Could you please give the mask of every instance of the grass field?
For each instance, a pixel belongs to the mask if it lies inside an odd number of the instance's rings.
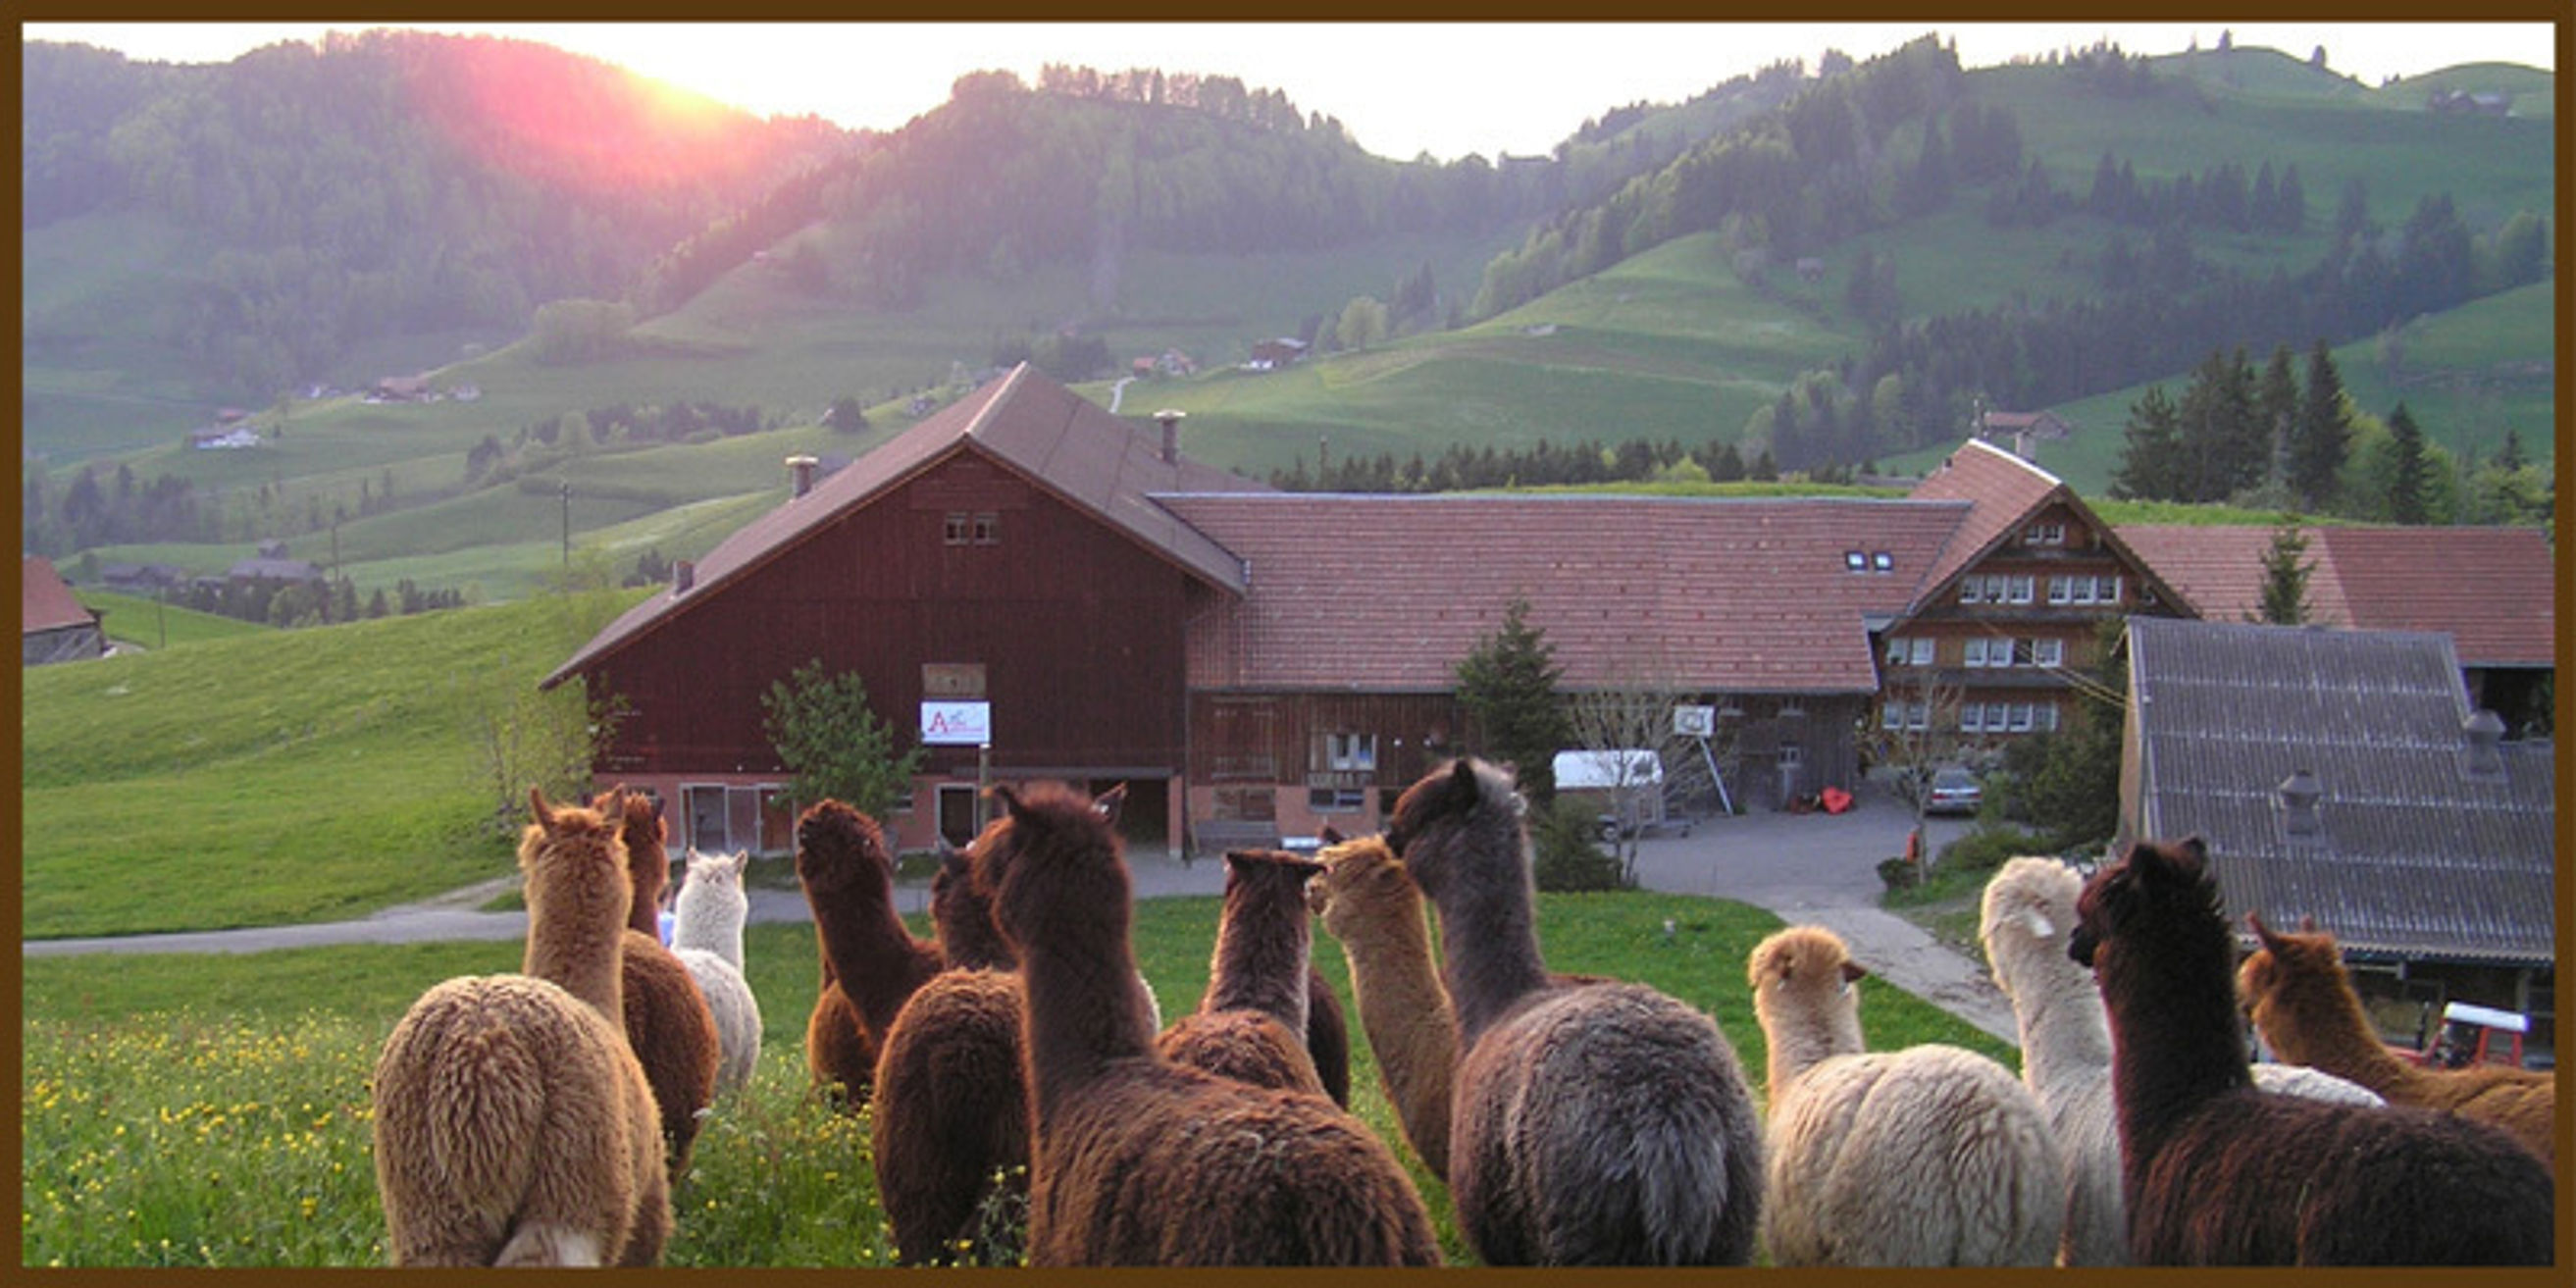
[[[77,601],[99,615],[103,627],[111,640],[145,648],[157,648],[268,633],[273,628],[232,618],[170,606],[154,599],[108,591],[82,589],[74,591]]]
[[[519,945],[501,942],[299,949],[250,955],[118,958],[36,958],[25,961],[22,1090],[23,1261],[30,1266],[293,1266],[382,1264],[384,1255],[369,1143],[368,1074],[385,1034],[419,992],[450,975],[516,970]],[[806,1096],[801,1037],[818,978],[811,925],[761,924],[748,931],[745,960],[764,1015],[764,1055],[750,1090],[715,1107],[679,1191],[666,1264],[704,1266],[875,1266],[889,1259],[863,1121],[831,1114]],[[1766,1055],[1742,982],[1745,954],[1779,922],[1765,912],[1720,900],[1634,893],[1540,896],[1539,925],[1550,968],[1648,982],[1715,1016],[1759,1095]],[[1136,955],[1167,1018],[1187,1012],[1205,985],[1218,899],[1146,900],[1136,909]],[[1873,1049],[1948,1041],[2015,1062],[2011,1049],[1915,997],[1870,981],[1864,1012]],[[1406,1149],[1352,1011],[1353,1109],[1410,1166],[1454,1264],[1473,1263],[1455,1232],[1445,1190]],[[1348,979],[1338,946],[1319,932],[1315,959],[1348,1003]]]

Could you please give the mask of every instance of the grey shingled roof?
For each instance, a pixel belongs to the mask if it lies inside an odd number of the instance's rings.
[[[2308,629],[2140,617],[2130,619],[2130,677],[2139,762],[2138,833],[2165,839],[2197,834],[2207,841],[2231,921],[2255,910],[2276,926],[2310,915],[2354,954],[2534,965],[2554,962],[2554,753],[2545,741],[2502,744],[2500,773],[2471,774],[2464,727],[2471,714],[2450,637],[2439,633]],[[2304,769],[2321,787],[2319,838],[2294,838],[2285,828],[2279,785]]]

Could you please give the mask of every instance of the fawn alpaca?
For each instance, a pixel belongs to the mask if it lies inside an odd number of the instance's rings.
[[[1060,787],[1038,786],[1023,793],[995,787],[1006,816],[975,841],[973,878],[992,898],[996,922],[1023,962],[1022,1030],[1033,1128],[1028,1257],[1036,1265],[1215,1265],[1438,1264],[1439,1255],[1427,1214],[1405,1171],[1369,1131],[1321,1095],[1252,1086],[1157,1059],[1147,993],[1138,977],[1130,938],[1131,884],[1112,822],[1123,788],[1095,803]]]
[[[893,862],[875,820],[841,801],[826,799],[807,809],[797,822],[795,863],[815,921],[824,978],[806,1031],[809,1070],[817,1087],[840,1086],[845,1107],[854,1112],[867,1097],[883,1036],[911,993],[945,966],[937,946],[914,938],[903,925],[893,903]]]
[[[2446,1264],[2547,1264],[2552,1257],[2555,1190],[2541,1160],[2495,1128],[2412,1106],[2373,1108],[2264,1094],[2251,1086],[2236,1002],[2234,951],[2201,841],[2143,842],[2090,878],[2080,898],[2069,954],[2094,970],[2108,1012],[2132,1259],[2141,1264],[2431,1265]]]
[[[1741,1264],[1751,1259],[1761,1201],[1761,1132],[1735,1052],[1709,1017],[1649,987],[1615,982],[1573,985],[1549,977],[1539,951],[1524,805],[1507,774],[1463,757],[1439,767],[1401,794],[1384,836],[1438,912],[1463,1051],[1453,1092],[1448,1174],[1462,1231],[1488,1264]]]
[[[657,913],[669,875],[665,824],[657,804],[641,794],[628,794],[621,788],[594,799],[594,809],[619,820],[628,858],[627,878],[632,897],[621,953],[623,1021],[627,1037],[653,1087],[674,1178],[686,1171],[703,1112],[712,1101],[721,1063],[721,1040],[710,1004],[681,960],[658,938]]]
[[[449,979],[426,992],[402,1017],[386,1042],[373,1071],[373,1154],[392,1262],[400,1266],[657,1264],[672,1223],[658,1114],[649,1084],[615,1017],[623,1013],[618,958],[630,893],[616,820],[580,806],[554,809],[532,788],[533,819],[518,848],[530,921],[522,974]]]
[[[1307,887],[1311,909],[1342,946],[1363,1031],[1407,1140],[1433,1174],[1447,1177],[1452,1090],[1458,1051],[1458,1020],[1430,945],[1424,904],[1419,889],[1382,838],[1372,837],[1327,846],[1319,855],[1324,873]]]

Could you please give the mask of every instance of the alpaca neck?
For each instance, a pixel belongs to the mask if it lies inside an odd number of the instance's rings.
[[[542,903],[531,906],[531,922],[523,959],[523,973],[555,983],[617,1024],[623,1026],[622,961],[621,935],[627,927],[603,925],[593,929],[567,925],[544,915]]]
[[[1524,996],[1549,985],[1535,927],[1525,863],[1519,869],[1502,871],[1494,881],[1453,880],[1432,897],[1440,918],[1443,943],[1449,948],[1445,980],[1460,1023],[1464,1044],[1471,1044],[1490,1024]]]
[[[2075,971],[2034,970],[2020,973],[2012,992],[2018,1028],[2022,1062],[2027,1081],[2034,1086],[2055,1086],[2103,1076],[2111,1066],[2111,1038],[2100,994],[2090,979]]]
[[[1398,907],[1372,911],[1347,926],[1340,937],[1361,1024],[1400,1114],[1412,1113],[1435,1083],[1444,1086],[1454,1077],[1457,1023],[1453,1006],[1438,973],[1419,901],[1407,900]],[[1445,1050],[1446,1057],[1417,1061],[1413,1056],[1427,1047],[1414,1036],[1427,1028],[1435,1035],[1429,1050]],[[1407,1135],[1421,1141],[1418,1127],[1435,1127],[1445,1139],[1446,1119],[1436,1124],[1407,1124]]]
[[[738,905],[720,910],[692,906],[684,902],[674,927],[673,947],[696,949],[709,952],[726,961],[738,971],[743,968],[743,925],[748,910]]]
[[[848,900],[828,900],[814,911],[821,950],[838,983],[873,1032],[882,1032],[889,1026],[915,983],[916,943],[891,906],[891,889],[881,888]]]
[[[2357,996],[2339,979],[2329,988],[2300,979],[2263,1002],[2257,1009],[2258,1027],[2273,1052],[2285,1062],[2307,1066],[2344,1077],[2390,1099],[2398,1099],[2420,1072],[2398,1060],[2378,1038]]]
[[[2205,1100],[2252,1083],[2237,1017],[2229,947],[2220,929],[2196,943],[2111,946],[2097,964],[2111,1034],[2113,1086],[2125,1156],[2135,1159],[2149,1158],[2178,1119]]]
[[[1272,1015],[1302,1039],[1307,1030],[1309,995],[1306,984],[1312,942],[1307,914],[1294,889],[1264,890],[1249,881],[1231,885],[1226,894],[1211,966],[1211,976],[1200,1005],[1201,1012],[1247,1009]]]
[[[1110,917],[1078,923],[1097,936],[1081,943],[1027,943],[1021,952],[1024,1002],[1025,1058],[1034,1101],[1041,1119],[1067,1093],[1095,1081],[1115,1061],[1151,1058],[1155,1037],[1150,996],[1137,969],[1127,935],[1127,914],[1123,905]]]
[[[1759,1005],[1768,1052],[1767,1079],[1770,1101],[1775,1112],[1792,1085],[1814,1066],[1836,1056],[1859,1054],[1865,1049],[1855,1007],[1837,1004],[1818,1007],[1797,1004],[1773,1005]]]

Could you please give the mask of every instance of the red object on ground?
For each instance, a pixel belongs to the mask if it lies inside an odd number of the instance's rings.
[[[1833,786],[1826,786],[1819,793],[1821,806],[1828,814],[1839,814],[1848,810],[1854,800],[1851,794]]]

